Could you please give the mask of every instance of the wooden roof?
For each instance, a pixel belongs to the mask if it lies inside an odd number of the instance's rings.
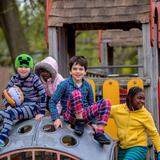
[[[103,23],[101,24],[105,23],[127,22],[146,23],[150,22],[149,21],[149,0],[53,0],[52,3],[51,10],[49,14],[49,26],[57,26],[61,27],[65,24],[76,24]]]
[[[104,43],[108,43],[110,47],[111,46],[137,46],[135,47],[139,46],[142,46],[143,43],[142,38],[142,31],[138,29],[134,29],[127,31],[125,31],[118,29],[114,30],[103,30],[102,32],[102,36],[101,41]]]

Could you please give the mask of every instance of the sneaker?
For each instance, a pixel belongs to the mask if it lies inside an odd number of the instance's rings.
[[[4,142],[0,142],[0,148],[2,148],[6,145],[5,144]]]
[[[98,132],[94,134],[94,139],[96,140],[101,144],[109,144],[112,142],[103,134],[105,133],[99,132]]]
[[[82,119],[76,119],[76,120],[74,128],[74,132],[79,136],[81,136],[83,134],[84,130],[84,120]]]

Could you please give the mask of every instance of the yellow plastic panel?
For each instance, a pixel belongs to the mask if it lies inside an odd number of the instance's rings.
[[[96,99],[96,87],[94,81],[91,79],[86,80],[89,82],[87,83],[90,83],[93,91],[94,97],[94,102]]]
[[[120,102],[119,84],[118,81],[112,79],[110,80],[105,80],[103,84],[103,98],[106,98],[110,100],[112,104],[112,105],[119,104]],[[106,126],[105,127],[105,132],[109,134],[112,138],[116,140],[118,139],[117,134],[117,129],[116,125],[114,121],[114,119],[110,118],[109,119]]]
[[[105,127],[104,131],[108,134],[115,140],[117,140],[118,139],[117,134],[117,127],[115,123],[114,119],[110,118],[109,119],[106,126]]]
[[[119,89],[119,85],[118,81],[111,79],[109,80],[105,80],[103,84],[103,98],[108,99],[111,101],[112,105],[119,104],[120,102],[120,96]]]
[[[127,86],[127,93],[131,87],[137,86],[142,88],[143,89],[144,88],[144,84],[142,80],[143,79],[137,78],[132,78],[132,79],[128,81]]]

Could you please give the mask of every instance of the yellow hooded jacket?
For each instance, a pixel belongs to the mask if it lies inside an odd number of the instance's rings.
[[[120,104],[118,105],[113,105],[111,108],[111,112],[110,117],[112,117],[114,119],[117,126],[118,133],[118,137],[120,142],[120,147],[123,149],[125,149],[136,146],[147,146],[148,143],[147,132],[150,139],[151,139],[158,153],[160,150],[160,137],[154,123],[151,113],[144,107],[141,108],[141,109],[134,111],[130,111],[127,106],[126,104]]]

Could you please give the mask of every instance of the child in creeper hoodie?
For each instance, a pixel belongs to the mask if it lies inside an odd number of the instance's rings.
[[[36,64],[35,65],[35,69],[34,67],[35,72],[40,78],[40,79],[42,82],[45,88],[45,89],[47,96],[47,108],[49,111],[48,106],[49,100],[54,92],[56,91],[58,84],[64,80],[64,79],[58,72],[58,65],[55,59],[51,57],[46,57],[45,59],[41,61]],[[59,102],[57,105],[58,112],[60,115],[62,107]]]
[[[93,103],[94,99],[93,96],[93,92],[91,86],[84,78],[86,74],[87,68],[87,61],[85,57],[81,56],[75,56],[70,59],[69,65],[70,73],[70,74],[69,78],[60,83],[55,92],[52,96],[49,102],[49,108],[51,113],[51,117],[54,122],[54,124],[55,128],[62,127],[62,122],[59,115],[57,110],[56,105],[59,101],[61,101],[62,107],[62,114],[65,121],[72,125],[74,125],[74,131],[77,135],[81,136],[83,134],[84,130],[85,124],[89,123],[96,119],[97,119],[97,127],[95,132],[94,137],[100,144],[110,144],[110,140],[104,135],[104,128],[107,122],[110,112],[111,103],[107,100],[103,100],[103,99],[95,103]]]
[[[24,100],[22,104],[21,105],[17,105],[13,108],[7,100],[4,95],[2,96],[4,104],[6,108],[6,109],[2,111],[0,111],[0,118],[3,119],[3,127],[0,132],[0,147],[4,147],[5,145],[5,140],[9,137],[9,133],[12,129],[13,123],[15,120],[17,121],[29,119],[35,117],[36,120],[40,120],[44,115],[45,113],[46,99],[45,90],[42,83],[39,78],[36,74],[32,73],[33,64],[33,60],[31,56],[25,53],[18,56],[17,55],[15,62],[16,74],[11,77],[6,88],[7,89],[14,86],[18,86],[21,90],[22,91],[24,96]]]

